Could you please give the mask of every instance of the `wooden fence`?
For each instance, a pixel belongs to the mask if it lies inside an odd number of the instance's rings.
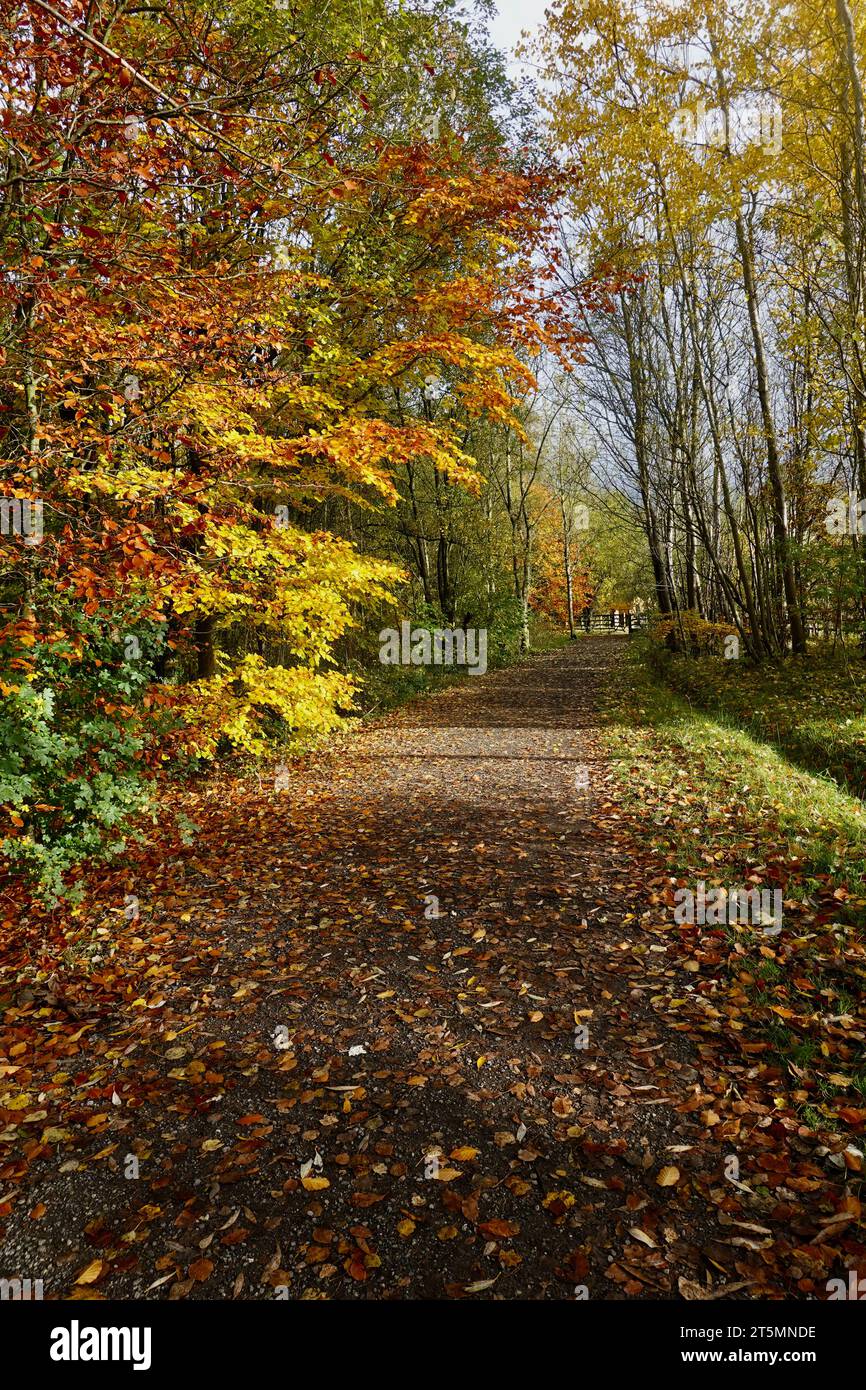
[[[615,610],[610,612],[585,611],[577,620],[578,626],[587,632],[618,632],[630,634],[648,626],[648,614],[644,612],[635,612]]]

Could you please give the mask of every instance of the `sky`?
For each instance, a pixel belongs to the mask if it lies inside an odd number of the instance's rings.
[[[496,19],[491,23],[490,30],[491,39],[497,47],[504,51],[510,51],[519,40],[522,29],[535,30],[543,18],[544,10],[549,0],[496,0],[498,14]]]

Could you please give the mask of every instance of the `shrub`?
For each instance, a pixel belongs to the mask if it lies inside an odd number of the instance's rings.
[[[130,609],[125,622],[116,615],[111,625],[55,600],[38,610],[44,625],[15,623],[0,634],[0,651],[5,676],[0,685],[0,852],[10,867],[30,875],[49,904],[65,895],[67,873],[87,857],[111,857],[124,849],[128,827],[148,803],[147,738],[142,714],[162,636],[160,626]],[[56,624],[44,626],[49,615]]]
[[[677,615],[657,619],[650,628],[650,638],[655,644],[665,646],[668,650],[687,654],[695,657],[709,655],[724,656],[726,639],[738,635],[736,627],[729,623],[711,623],[692,610],[684,610]]]

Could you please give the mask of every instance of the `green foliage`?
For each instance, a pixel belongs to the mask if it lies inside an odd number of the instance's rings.
[[[359,685],[356,708],[368,713],[376,713],[469,677],[465,667],[382,664],[379,659],[379,632],[384,628],[398,627],[402,620],[409,621],[413,629],[425,629],[432,633],[437,629],[459,626],[442,618],[433,607],[421,604],[412,613],[403,609],[397,617],[393,611],[382,610],[373,621],[368,620],[362,633],[354,636],[351,646],[352,655],[347,663]],[[521,618],[520,607],[513,595],[503,593],[493,598],[488,608],[466,626],[487,630],[487,670],[496,669],[516,660],[520,650]],[[534,622],[532,630],[532,648],[545,648],[557,639],[543,622]]]
[[[76,605],[52,602],[58,624],[57,641],[36,646],[32,665],[15,684],[4,683],[0,712],[0,803],[6,808],[0,850],[12,865],[30,872],[49,902],[63,896],[63,875],[88,856],[112,857],[124,850],[126,827],[149,804],[145,784],[145,737],[140,714],[162,645],[162,628],[133,611],[110,627],[96,617],[86,617]]]
[[[630,606],[638,598],[649,608],[655,607],[657,601],[648,549],[644,536],[624,510],[622,502],[614,495],[602,494],[588,500],[588,526],[580,541],[581,556],[588,566],[595,585],[594,608],[605,611],[617,606]]]

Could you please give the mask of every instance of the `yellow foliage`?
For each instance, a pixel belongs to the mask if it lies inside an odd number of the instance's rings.
[[[325,672],[303,667],[267,666],[261,657],[249,653],[234,669],[184,688],[178,708],[191,729],[184,743],[187,752],[212,759],[222,738],[235,749],[258,757],[268,752],[275,716],[295,738],[303,738],[333,731],[344,722],[342,712],[351,709],[357,685],[352,679],[336,671]]]
[[[694,655],[723,653],[726,638],[737,634],[737,628],[729,623],[710,623],[693,610],[684,610],[678,615],[659,619],[650,627],[650,635],[653,641],[667,646],[674,650],[685,650]]]

